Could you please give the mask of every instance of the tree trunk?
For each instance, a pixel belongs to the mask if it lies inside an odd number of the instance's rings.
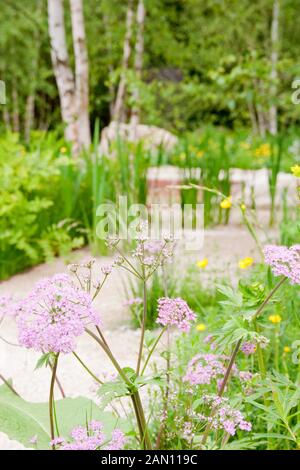
[[[5,105],[3,108],[3,118],[5,125],[6,130],[7,132],[11,131],[10,115],[9,111]]]
[[[33,126],[34,120],[35,99],[35,98],[34,94],[31,94],[27,97],[25,110],[24,125],[24,131],[25,141],[28,143],[30,140],[30,133]]]
[[[12,103],[13,107],[12,116],[12,126],[13,132],[19,133],[20,131],[20,122],[19,103],[19,99],[17,87],[16,83],[13,83],[12,94]]]
[[[250,119],[251,121],[253,134],[256,135],[259,133],[257,120],[255,107],[252,99],[248,99],[247,102]]]
[[[113,74],[113,65],[110,60],[108,65],[109,83],[108,87],[109,95],[109,117],[110,121],[113,120],[114,108],[115,87],[111,80],[111,78]],[[109,24],[109,20],[107,15],[103,13],[103,24],[105,32],[105,34],[106,52],[107,56],[112,56],[112,42],[111,25]]]
[[[271,30],[271,72],[270,76],[271,82],[271,99],[275,101],[276,97],[277,87],[276,82],[278,78],[277,69],[278,60],[279,40],[279,15],[280,7],[279,0],[274,0],[273,7],[272,21]],[[270,108],[269,113],[269,129],[270,133],[274,135],[277,134],[278,128],[277,107],[274,101]]]
[[[31,130],[34,125],[35,115],[35,99],[36,89],[38,78],[38,68],[40,52],[41,38],[41,32],[37,27],[34,32],[34,41],[35,45],[34,54],[32,61],[29,81],[28,86],[29,91],[27,97],[25,106],[24,123],[24,134],[25,140],[28,144],[30,141],[30,134]],[[40,18],[42,14],[42,0],[36,0],[36,9],[39,14]]]
[[[73,43],[75,58],[75,74],[76,104],[78,123],[79,144],[82,147],[88,148],[91,143],[91,139],[89,115],[89,76],[88,55],[86,45],[86,38],[84,25],[84,21],[82,0],[70,0],[72,27]]]
[[[137,83],[133,91],[133,105],[130,123],[132,127],[133,139],[135,140],[137,126],[139,123],[140,116],[139,89],[139,82],[142,77],[143,56],[144,48],[144,35],[145,13],[145,8],[143,0],[139,0],[137,10],[137,34],[135,50],[135,62],[134,64]]]
[[[69,64],[69,57],[67,49],[64,21],[64,17],[63,0],[48,0],[48,15],[49,33],[51,44],[51,57],[55,76],[59,93],[62,118],[65,125],[65,138],[72,143],[73,153],[77,155],[80,147],[79,143],[76,108],[75,84],[72,70]]]
[[[124,116],[124,103],[126,87],[126,75],[129,64],[129,61],[131,53],[131,41],[133,25],[133,0],[128,0],[127,12],[126,23],[126,31],[124,40],[123,51],[122,67],[117,94],[114,107],[113,119],[118,122],[122,120]]]

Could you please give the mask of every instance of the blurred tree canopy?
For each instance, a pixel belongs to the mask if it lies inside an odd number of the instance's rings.
[[[291,103],[292,82],[300,73],[299,53],[300,33],[299,3],[292,0],[280,0],[277,74],[276,83],[272,83],[271,72],[271,35],[273,0],[145,0],[146,15],[144,38],[144,51],[142,79],[136,79],[132,57],[126,74],[127,90],[126,104],[129,109],[132,87],[139,87],[141,122],[161,126],[175,132],[198,129],[205,122],[232,128],[250,126],[258,132],[269,108],[276,99],[280,129],[300,122],[297,106]],[[0,79],[6,81],[7,105],[2,109],[5,126],[24,133],[28,124],[28,114],[33,107],[31,128],[51,129],[61,126],[59,99],[51,63],[47,21],[47,0],[7,0],[1,4],[0,33]],[[109,123],[121,67],[123,44],[125,34],[127,2],[123,0],[83,0],[90,72],[90,105],[91,127],[98,117],[102,127]],[[65,0],[65,18],[70,56],[73,62],[70,13]],[[269,91],[276,86],[275,96]]]

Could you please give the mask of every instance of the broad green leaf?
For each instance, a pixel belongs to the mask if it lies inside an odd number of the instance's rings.
[[[5,384],[0,387],[0,431],[6,433],[10,439],[17,440],[26,447],[32,447],[30,440],[33,436],[38,435],[37,445],[37,449],[49,449],[50,433],[49,426],[48,403],[32,403],[24,400],[13,393]],[[125,433],[129,430],[128,425],[125,420],[119,420],[111,413],[100,411],[99,407],[90,399],[83,397],[76,398],[67,398],[56,401],[56,411],[60,435],[67,438],[72,428],[78,425],[85,425],[87,420],[94,419],[101,421],[104,426],[104,430],[108,437],[116,426],[121,427]]]

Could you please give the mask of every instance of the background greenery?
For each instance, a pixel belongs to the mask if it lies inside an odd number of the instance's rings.
[[[274,84],[270,78],[272,0],[149,0],[144,2],[146,7],[144,63],[142,79],[139,83],[143,123],[158,125],[176,132],[196,129],[206,123],[232,128],[251,127],[249,108],[254,107],[258,113],[266,112],[273,100],[270,88]],[[51,64],[47,24],[47,2],[43,0],[8,0],[2,4],[0,23],[0,78],[7,83],[7,111],[19,113],[22,132],[27,98],[32,93],[35,97],[35,111],[34,128],[56,128],[61,123],[58,94]],[[127,3],[122,0],[89,0],[84,2],[85,20],[90,67],[90,102],[91,126],[99,117],[102,127],[110,122],[110,108],[120,73]],[[291,102],[291,84],[300,72],[299,60],[300,24],[297,1],[281,0],[280,5],[278,78],[276,82],[276,103],[278,107],[280,129],[299,124],[299,111]],[[130,63],[127,79],[129,89],[137,83]],[[69,51],[73,61],[70,33],[70,16],[65,14],[69,43]],[[13,98],[14,91],[18,97]]]

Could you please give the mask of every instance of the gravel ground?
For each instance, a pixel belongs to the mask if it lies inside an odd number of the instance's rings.
[[[138,349],[139,331],[131,329],[129,313],[123,304],[126,299],[124,292],[124,280],[116,269],[109,277],[95,305],[101,313],[103,321],[105,335],[115,355],[120,359],[121,365],[134,366]],[[236,261],[240,258],[247,256],[257,256],[254,244],[249,235],[244,229],[226,227],[213,230],[206,230],[204,247],[200,252],[182,256],[178,256],[174,269],[180,274],[186,264],[205,257],[209,258],[209,264],[204,273],[204,277],[211,282],[217,277],[230,276],[233,280],[236,275]],[[24,399],[32,401],[46,401],[48,397],[49,379],[49,370],[43,369],[34,370],[39,354],[29,350],[25,350],[0,341],[0,371],[6,378],[12,378],[14,387]],[[0,284],[0,294],[13,294],[16,298],[20,298],[29,291],[40,278],[49,276],[66,270],[66,262],[62,259],[56,259],[52,263],[40,265],[26,272],[19,274]],[[64,388],[66,395],[72,397],[80,395],[95,397],[93,380],[84,372],[79,364],[71,354],[60,357],[59,378]],[[97,345],[85,336],[78,341],[78,353],[89,365],[94,373],[104,376],[113,372],[112,366]],[[7,318],[1,326],[1,336],[12,343],[16,343],[16,329],[12,320]],[[9,440],[7,436],[0,432],[0,449],[22,449],[22,445],[14,441]],[[77,261],[89,256],[89,251],[85,249],[76,252],[73,256]],[[97,260],[99,265],[107,264],[111,259],[103,257]]]

